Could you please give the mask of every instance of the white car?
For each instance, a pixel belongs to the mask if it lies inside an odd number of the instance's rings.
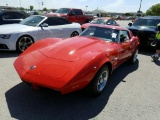
[[[14,50],[22,52],[32,44],[37,41],[46,38],[64,38],[73,37],[78,35],[82,32],[81,27],[82,26],[78,23],[72,23],[66,19],[65,18],[57,17],[46,15],[35,15],[28,17],[19,23],[17,24],[0,25],[0,50]]]

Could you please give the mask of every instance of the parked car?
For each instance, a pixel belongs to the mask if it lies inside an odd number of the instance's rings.
[[[138,36],[140,40],[141,44],[141,46],[152,46],[151,44],[154,40],[155,37],[157,24],[160,23],[160,17],[158,16],[147,16],[145,17],[141,17],[137,18],[135,22],[133,24],[131,23],[127,24],[129,25],[128,28],[131,32],[132,30],[132,32],[134,36]]]
[[[21,11],[13,10],[0,10],[0,25],[5,24],[7,24],[18,23],[24,19],[29,16],[27,13]]]
[[[80,34],[81,32],[81,28],[80,24],[76,23],[72,23],[66,19],[64,18],[57,17],[44,15],[34,15],[25,19],[18,24],[14,24],[4,25],[0,26],[0,50],[16,50],[22,52],[32,44],[37,41],[41,39],[47,38],[58,37],[62,38],[73,37]]]
[[[89,27],[78,36],[70,38],[64,40],[59,38],[44,39],[36,43],[31,46],[20,55],[14,62],[14,66],[20,77],[22,81],[32,86],[36,89],[40,86],[51,88],[64,94],[85,88],[87,92],[91,95],[96,96],[100,94],[104,89],[108,81],[109,76],[111,75],[113,70],[114,70],[120,65],[126,61],[130,61],[131,63],[135,63],[137,59],[138,50],[139,46],[139,41],[138,37],[134,37],[128,29],[117,26],[97,25]]]
[[[55,13],[49,13],[55,16],[64,17],[68,19],[68,20],[72,22],[76,22],[81,24],[86,23],[90,21],[94,18],[92,15],[85,15],[83,11],[81,9],[71,8],[62,8],[58,9]]]
[[[86,23],[81,25],[82,31],[86,29],[88,27],[93,25],[98,24],[110,25],[119,26],[119,25],[116,21],[111,18],[107,17],[101,17],[93,19],[90,23]]]

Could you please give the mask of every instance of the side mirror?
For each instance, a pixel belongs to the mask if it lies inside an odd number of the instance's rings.
[[[132,26],[132,23],[129,23],[128,26]]]
[[[43,27],[47,27],[50,26],[46,23],[44,23],[39,26]]]
[[[121,34],[120,41],[122,43],[124,43],[126,40],[126,36],[122,35]]]

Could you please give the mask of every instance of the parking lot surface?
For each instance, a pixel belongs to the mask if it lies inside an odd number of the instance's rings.
[[[57,94],[52,90],[44,89],[37,91],[27,86],[23,83],[21,81],[12,64],[19,54],[15,52],[0,51],[0,82],[1,80],[0,89],[0,120],[12,120],[16,119],[21,120],[89,120],[87,119],[94,120],[160,120],[160,61],[156,62],[152,62],[150,55],[154,53],[154,50],[150,50],[145,48],[140,50],[138,55],[138,59],[136,63],[132,65],[125,63],[115,70],[110,78],[110,82],[104,91],[101,95],[95,98],[90,97],[83,93],[85,91],[79,91],[72,93],[64,95]],[[117,21],[121,26],[126,27],[129,21]]]

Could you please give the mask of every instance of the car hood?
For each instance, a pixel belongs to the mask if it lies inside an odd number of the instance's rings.
[[[133,30],[137,30],[150,31],[155,31],[156,27],[152,26],[154,27],[150,26],[130,26],[132,27],[128,27],[128,29]]]
[[[103,50],[101,49],[106,49],[106,46],[108,46],[115,43],[111,42],[108,42],[101,40],[97,38],[91,38],[87,37],[77,36],[78,37],[69,38],[67,39],[54,44],[38,50],[46,56],[52,58],[66,61],[73,62],[82,58],[80,57],[88,53],[99,52]]]
[[[30,26],[19,24],[8,24],[6,25],[1,25],[0,28],[1,26],[0,33],[1,34],[11,34],[16,33],[30,31],[34,31],[32,30],[36,28],[37,27]]]

